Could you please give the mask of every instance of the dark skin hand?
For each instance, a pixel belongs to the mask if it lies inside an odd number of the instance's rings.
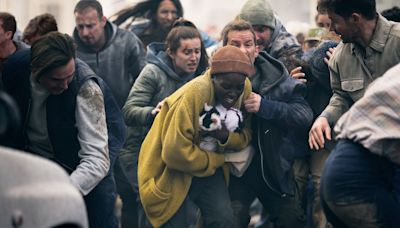
[[[211,131],[203,131],[203,130],[199,133],[203,136],[208,136],[218,139],[220,143],[225,144],[229,136],[229,132],[225,125],[223,121],[221,122],[222,128],[217,130]]]

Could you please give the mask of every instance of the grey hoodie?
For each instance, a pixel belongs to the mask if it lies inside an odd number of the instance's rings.
[[[121,29],[115,25],[107,21],[105,28],[106,37],[107,41],[103,48],[97,52],[94,51],[81,41],[76,28],[75,29],[73,35],[75,41],[77,45],[77,57],[81,59],[89,65],[95,73],[103,79],[109,86],[118,104],[122,108],[128,95],[130,89],[133,83],[145,65],[145,50],[139,38],[133,33],[127,30]]]

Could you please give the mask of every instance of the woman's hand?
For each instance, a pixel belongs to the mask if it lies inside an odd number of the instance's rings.
[[[227,140],[229,136],[229,132],[225,125],[224,121],[221,121],[222,128],[212,131],[202,131],[199,133],[203,136],[209,136],[215,138],[220,141],[220,143],[224,144]]]
[[[155,116],[159,113],[163,104],[165,100],[161,100],[163,101],[160,101],[157,105],[151,112],[152,115]]]
[[[290,73],[291,77],[295,78],[296,79],[305,84],[307,81],[305,77],[305,74],[301,71],[302,69],[302,67],[301,66],[294,68]]]

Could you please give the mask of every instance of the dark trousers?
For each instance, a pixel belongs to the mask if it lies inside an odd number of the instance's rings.
[[[327,218],[335,227],[399,227],[400,223],[400,205],[394,196],[393,187],[394,165],[383,157],[373,154],[369,151],[358,144],[348,140],[340,140],[327,159],[321,181],[321,202]]]
[[[134,206],[136,209],[136,214],[131,216],[137,217],[137,223],[135,227],[142,228],[147,228],[152,227],[146,216],[140,200],[139,194],[138,181],[137,173],[138,165],[138,154],[133,152],[128,151],[124,151],[120,153],[119,160],[120,166],[122,171],[129,182],[130,188],[125,188],[125,195],[129,195],[129,198],[134,198],[136,202],[133,202]],[[129,200],[130,202],[133,200]],[[125,216],[129,216],[128,214]]]
[[[130,184],[121,167],[118,158],[114,167],[114,175],[116,183],[118,193],[120,197],[122,202],[121,215],[121,228],[133,228],[138,227],[138,212],[137,199],[137,195],[133,188]]]
[[[233,212],[231,206],[228,190],[224,180],[222,169],[218,169],[214,175],[208,177],[196,178],[198,177],[193,177],[191,186],[188,194],[184,202],[175,214],[167,223],[162,226],[162,228],[174,228],[189,227],[192,221],[188,221],[188,210],[192,209],[191,203],[193,203],[199,207],[203,221],[203,227],[216,227],[224,228],[233,227]]]
[[[115,216],[114,210],[115,206],[116,195],[116,191],[114,178],[112,174],[110,174],[104,178],[89,194],[84,197],[86,207],[88,215],[89,227],[102,228],[118,228],[118,222]]]
[[[305,217],[303,209],[301,207],[301,202],[300,198],[297,194],[292,197],[288,196],[284,197],[272,191],[265,183],[262,177],[261,172],[260,160],[259,155],[255,155],[251,164],[245,174],[241,178],[235,177],[231,175],[229,190],[235,217],[235,223],[241,227],[247,227],[250,221],[249,210],[251,204],[257,196],[269,216],[269,220],[277,227],[297,228],[305,227]]]

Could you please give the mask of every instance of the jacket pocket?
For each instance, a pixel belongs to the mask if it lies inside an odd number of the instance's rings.
[[[145,210],[148,216],[153,217],[159,217],[163,215],[165,210],[167,207],[171,194],[163,191],[156,184],[154,178],[152,178],[146,183],[148,184],[144,185],[140,192],[142,203]]]
[[[352,92],[360,90],[364,88],[364,80],[362,79],[352,79],[354,80],[349,80],[341,81],[341,86],[343,90],[348,92]]]

